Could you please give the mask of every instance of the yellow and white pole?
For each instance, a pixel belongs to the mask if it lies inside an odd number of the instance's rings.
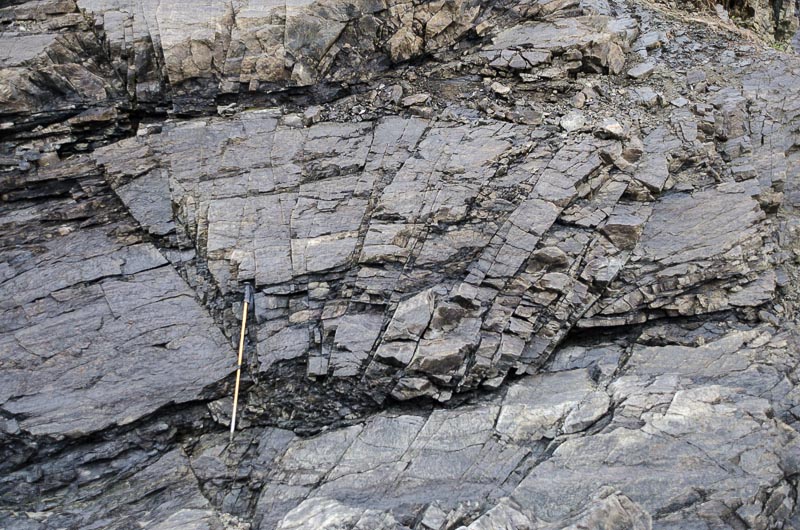
[[[236,421],[238,401],[238,397],[240,385],[241,371],[243,360],[244,343],[246,334],[246,328],[249,305],[253,298],[252,287],[246,283],[242,311],[242,320],[239,344],[238,353],[238,359],[235,383],[232,416],[230,428],[230,441],[232,443],[236,425]]]

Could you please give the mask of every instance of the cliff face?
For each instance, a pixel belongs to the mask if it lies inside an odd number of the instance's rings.
[[[0,10],[0,427],[0,528],[304,529],[799,528],[800,372],[796,333],[800,243],[800,58],[768,46],[724,19],[728,14],[771,43],[798,29],[792,4],[733,4],[686,17],[666,4],[606,0],[381,2],[333,0],[327,2],[44,0],[13,3]],[[231,444],[227,435],[244,283],[257,288],[248,334],[239,428]]]

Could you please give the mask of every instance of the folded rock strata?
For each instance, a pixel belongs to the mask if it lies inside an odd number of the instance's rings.
[[[451,530],[598,528],[792,528],[800,526],[798,502],[800,398],[796,331],[800,126],[800,62],[789,54],[746,40],[726,21],[683,17],[658,4],[631,1],[437,2],[176,2],[168,0],[34,0],[0,7],[0,256],[0,527],[17,529],[96,528]],[[227,433],[243,285],[257,290],[246,345],[239,428],[231,443]],[[770,43],[797,25],[785,2],[768,16],[755,4],[751,27]]]

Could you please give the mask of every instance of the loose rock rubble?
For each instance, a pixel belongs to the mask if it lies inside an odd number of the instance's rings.
[[[605,528],[800,528],[800,374],[796,332],[800,127],[800,59],[780,49],[799,25],[788,3],[743,2],[706,9],[640,1],[436,2],[421,3],[209,1],[198,7],[167,0],[36,0],[0,7],[0,147],[0,527],[17,529],[96,528],[451,530]],[[243,283],[255,285],[255,313],[247,334],[241,417],[234,441],[227,439]]]

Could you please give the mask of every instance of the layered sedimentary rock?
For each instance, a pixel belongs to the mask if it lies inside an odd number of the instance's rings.
[[[202,119],[166,125],[160,133],[133,138],[96,151],[95,155],[143,227],[170,225],[173,204],[181,234],[207,261],[209,271],[222,292],[238,289],[242,281],[253,281],[266,308],[258,336],[258,362],[263,371],[279,361],[303,359],[308,376],[359,377],[376,392],[407,398],[428,394],[447,400],[452,391],[484,383],[495,387],[509,370],[534,372],[576,322],[581,328],[639,323],[664,316],[685,316],[758,306],[771,299],[776,288],[774,227],[767,217],[785,181],[785,169],[771,167],[761,179],[739,168],[774,162],[776,150],[743,154],[730,162],[728,179],[715,183],[692,177],[671,193],[661,193],[670,177],[670,157],[686,161],[713,132],[698,129],[698,115],[673,109],[651,133],[639,139],[614,119],[561,138],[548,135],[545,128],[497,121],[469,124],[467,109],[450,108],[451,121],[386,116],[355,124],[317,123],[297,128],[288,118],[269,111],[246,111],[229,118]],[[136,213],[152,189],[168,190],[171,200]],[[746,135],[719,144],[722,163],[733,145],[752,144]],[[721,108],[743,96],[732,93],[717,103]]]
[[[406,61],[450,45],[470,29],[483,10],[478,1],[451,1],[416,5],[410,2],[334,2],[321,7],[312,2],[228,1],[211,0],[186,11],[180,2],[129,2],[85,0],[77,2],[78,8],[100,20],[117,70],[127,82],[128,91],[140,99],[156,102],[167,90],[181,107],[191,108],[220,94],[261,91],[278,87],[302,87],[325,81],[346,81],[375,69],[384,70],[393,62]]]
[[[800,525],[797,503],[800,405],[796,323],[800,133],[800,60],[751,40],[722,18],[685,20],[658,3],[592,1],[375,3],[214,1],[190,5],[171,1],[41,0],[1,8],[0,177],[0,527],[40,530],[62,528],[320,529],[791,528]],[[244,283],[255,286],[255,308],[248,327],[238,430],[229,442],[230,394]],[[786,5],[769,15],[753,14],[751,26],[770,42],[797,21]]]
[[[0,97],[2,129],[16,129],[72,115],[78,108],[124,101],[119,96],[122,88],[104,57],[101,44],[96,38],[91,23],[82,16],[72,1],[46,1],[25,3],[0,9],[0,22],[4,27],[0,45],[3,88]]]
[[[110,426],[129,424],[167,405],[201,399],[205,388],[214,384],[233,369],[229,344],[187,284],[152,243],[146,242],[126,220],[110,221],[114,213],[97,200],[113,201],[84,161],[79,158],[63,164],[56,163],[35,172],[37,197],[11,202],[4,218],[2,295],[3,335],[2,408],[8,415],[9,432],[62,438],[89,434]],[[87,193],[98,197],[80,197]]]

